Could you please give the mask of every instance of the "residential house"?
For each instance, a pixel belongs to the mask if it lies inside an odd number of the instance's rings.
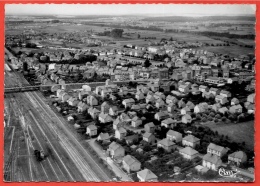
[[[153,133],[155,130],[155,126],[153,122],[151,122],[144,125],[144,127],[145,131],[151,133]]]
[[[242,113],[242,106],[239,104],[237,105],[232,106],[229,108],[229,112],[233,114],[236,113]]]
[[[181,123],[187,124],[192,122],[192,119],[190,115],[188,114],[184,114],[186,115],[183,115],[181,121],[183,122]]]
[[[228,149],[218,145],[211,143],[210,143],[207,148],[207,153],[215,155],[221,157],[227,153]]]
[[[146,97],[146,101],[147,105],[149,103],[154,103],[156,99],[155,99],[153,95],[147,95]]]
[[[87,104],[81,101],[80,101],[77,106],[78,107],[77,111],[80,113],[81,113],[88,109],[89,107]]]
[[[122,164],[123,168],[129,173],[131,172],[135,172],[141,169],[141,163],[134,157],[130,155],[126,155],[123,159]]]
[[[117,106],[113,106],[109,108],[109,115],[113,116],[117,116],[118,114],[118,110]]]
[[[182,134],[178,132],[173,130],[169,130],[166,135],[166,138],[177,143],[181,142],[182,140]]]
[[[255,93],[248,95],[247,100],[247,102],[252,103],[254,104],[255,102]]]
[[[107,152],[108,150],[108,152],[111,157],[116,159],[121,158],[125,156],[125,149],[119,144],[115,142],[112,142],[109,146]]]
[[[103,88],[101,91],[101,97],[104,98],[109,97],[109,94],[112,92],[107,88]]]
[[[137,142],[138,142],[139,138],[140,137],[136,134],[132,134],[134,135],[126,136],[125,139],[126,143],[130,146],[131,145]]]
[[[231,93],[230,92],[225,90],[221,90],[220,93],[220,95],[224,97],[229,98],[231,97]]]
[[[87,127],[86,134],[88,134],[90,136],[96,136],[97,134],[97,127],[94,125],[90,125],[88,126]]]
[[[120,93],[124,95],[127,95],[129,91],[127,87],[121,87],[119,90]]]
[[[181,115],[184,115],[189,114],[190,116],[191,112],[190,108],[186,106],[187,107],[182,108],[181,111]]]
[[[198,156],[199,155],[198,151],[197,151],[192,148],[188,146],[189,147],[182,148],[184,149],[179,150],[179,153],[186,159],[191,160]]]
[[[246,161],[247,163],[247,157],[246,153],[245,153],[242,151],[238,151],[233,153],[229,155],[228,156],[228,163],[230,164],[234,164],[238,166],[241,164],[245,163]]]
[[[61,94],[61,98],[62,102],[66,102],[71,96],[68,95],[68,93],[64,92],[62,93]]]
[[[131,121],[131,118],[128,116],[129,115],[123,112],[122,114],[121,112],[121,115],[119,117],[121,121],[127,122]]]
[[[209,90],[209,88],[208,87],[204,85],[200,85],[199,87],[199,91],[203,92],[202,93],[210,91]]]
[[[109,112],[110,104],[109,106],[108,102],[103,102],[101,105],[101,112],[105,114],[108,114]]]
[[[186,108],[187,106],[190,110],[194,110],[194,106],[195,107],[194,103],[193,103],[190,101],[189,100],[186,104]]]
[[[218,113],[219,112],[223,114],[227,113],[228,112],[228,108],[226,107],[220,107],[222,108],[218,109]]]
[[[176,125],[176,120],[175,122],[172,118],[168,118],[166,119],[161,122],[161,126],[164,126],[166,128],[171,128]]]
[[[82,90],[83,91],[79,91],[78,94],[78,99],[81,100],[87,95],[91,92],[90,91]]]
[[[108,123],[113,121],[113,118],[108,114],[101,112],[99,115],[99,121],[102,123]]]
[[[175,97],[171,95],[168,95],[166,98],[166,103],[168,104],[172,104],[170,103],[176,104],[178,101],[179,100]]]
[[[138,111],[141,109],[140,105],[132,105],[131,110]]]
[[[158,148],[162,148],[167,151],[169,152],[175,149],[176,147],[175,143],[170,140],[167,138],[164,139],[157,142],[157,146]]]
[[[220,166],[222,165],[222,161],[220,157],[216,155],[212,154],[209,154],[209,153],[205,155],[204,154],[202,164],[203,166],[208,168],[209,169],[216,171],[217,171]]]
[[[61,98],[62,94],[66,91],[62,89],[58,89],[56,92],[56,96],[59,98]]]
[[[137,91],[135,95],[135,98],[140,101],[141,100],[145,99],[143,92]]]
[[[219,89],[212,87],[209,89],[209,92],[213,94],[215,96],[219,95],[220,91]]]
[[[144,170],[137,172],[137,178],[138,178],[140,182],[156,182],[158,181],[158,177],[151,171],[148,169],[144,169]]]
[[[117,97],[111,94],[110,94],[109,98],[113,101],[116,101],[117,99]]]
[[[216,103],[219,103],[223,105],[227,103],[228,102],[227,97],[221,95],[217,95],[215,98]]]
[[[98,105],[98,101],[93,95],[89,95],[88,97],[87,95],[87,103],[91,106],[97,106]]]
[[[155,92],[155,94],[153,95],[156,100],[161,99],[165,100],[163,99],[165,99],[165,95],[161,92]]]
[[[168,106],[167,104],[167,110],[169,113],[173,113],[173,111],[177,108],[176,104],[172,103],[171,102]]]
[[[255,112],[255,105],[253,104],[251,104],[247,106],[248,114],[254,114]]]
[[[159,91],[159,87],[160,88],[158,83],[154,83],[150,85],[151,90],[154,92]]]
[[[67,100],[67,103],[71,106],[77,106],[79,102],[79,100],[77,98],[71,97]]]
[[[88,113],[92,116],[91,117],[94,119],[98,117],[100,113],[100,111],[95,108],[91,107],[88,109]]]
[[[161,99],[157,99],[155,105],[157,108],[161,108],[165,106],[165,102]]]
[[[239,104],[239,100],[237,98],[233,98],[231,101],[231,106]]]
[[[121,126],[122,128],[125,123],[122,121],[121,120],[118,116],[113,122],[113,129],[116,130],[120,128]]]
[[[200,139],[192,135],[189,135],[185,136],[182,140],[182,145],[185,146],[189,146],[193,148],[194,148],[198,145],[200,144]]]
[[[196,95],[200,93],[199,86],[196,84],[192,84],[191,89],[192,94]]]
[[[207,98],[205,99],[215,98],[214,94],[212,94],[212,93],[208,91],[209,92],[206,91],[202,93],[202,97]]]
[[[184,108],[186,105],[184,101],[183,100],[182,98],[179,102],[178,100],[178,108]]]
[[[143,134],[143,140],[149,143],[152,143],[152,145],[155,141],[155,137],[152,133],[146,132]]]
[[[130,107],[130,109],[132,105],[135,104],[135,100],[131,98],[129,99],[127,99],[123,100],[122,104],[126,107],[124,108]]]
[[[127,131],[122,127],[118,128],[120,129],[115,130],[115,138],[119,139],[120,140],[124,139],[127,133]]]
[[[110,137],[108,133],[103,133],[101,132],[97,138],[97,141],[108,142],[110,142]]]
[[[189,93],[189,86],[186,84],[181,84],[178,88],[178,90],[182,93],[186,94]]]
[[[202,113],[208,110],[209,107],[207,103],[205,102],[203,102],[199,104],[194,107],[194,113]]]
[[[211,105],[211,110],[212,108],[215,112],[219,112],[217,111],[221,108],[221,104],[219,103],[214,103],[216,104]]]
[[[169,117],[169,114],[168,113],[164,111],[159,111],[161,112],[157,112],[154,116],[155,119],[159,121],[165,119]]]
[[[131,124],[131,126],[137,128],[135,127],[139,127],[142,123],[142,120],[138,117],[136,116],[132,119]]]

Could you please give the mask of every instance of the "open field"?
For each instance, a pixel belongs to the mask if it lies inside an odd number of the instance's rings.
[[[211,47],[211,46],[204,47],[200,47],[199,49],[208,50],[206,51],[213,52],[219,54],[229,54],[231,56],[236,57],[240,55],[246,55],[250,53],[254,53],[254,49],[250,48],[242,47],[235,45],[231,45],[233,46],[215,46]]]
[[[249,45],[255,45],[255,41],[254,40],[246,39],[238,39],[239,42]]]
[[[244,141],[248,147],[248,148],[253,149],[254,149],[254,132],[255,130],[254,125],[254,121],[250,121],[241,123],[234,124],[230,124],[216,125],[217,124],[206,125],[209,127],[214,131],[218,131],[219,135],[220,134],[226,135],[236,142],[242,142]]]

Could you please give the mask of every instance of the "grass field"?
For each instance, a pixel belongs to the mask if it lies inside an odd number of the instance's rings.
[[[231,56],[236,57],[243,54],[244,55],[246,55],[250,53],[254,53],[254,49],[250,48],[241,47],[236,45],[232,46],[216,46],[212,47],[210,46],[205,47],[201,47],[198,49],[208,50],[206,51],[213,52],[219,54],[229,54]]]
[[[255,41],[254,40],[246,39],[238,39],[239,42],[250,45],[255,45]]]
[[[246,145],[251,149],[255,148],[254,147],[254,132],[255,130],[254,125],[254,121],[249,121],[247,122],[239,123],[235,124],[231,124],[215,125],[217,124],[206,125],[209,127],[214,131],[218,131],[219,134],[227,135],[228,136],[233,140],[236,142],[241,142],[245,141]]]

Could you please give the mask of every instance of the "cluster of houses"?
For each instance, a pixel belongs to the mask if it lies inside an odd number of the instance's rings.
[[[194,149],[196,145],[200,145],[200,141],[201,140],[190,134],[189,134],[183,138],[181,134],[175,131],[170,130],[167,134],[166,138],[162,140],[157,142],[157,147],[162,148],[167,151],[177,150],[184,159],[188,160],[192,160],[197,157],[202,157],[202,164],[195,166],[195,169],[203,174],[209,170],[217,171],[219,167],[224,165],[221,159],[224,155],[228,155],[228,164],[238,166],[246,162],[247,162],[247,155],[242,151],[233,152],[228,154],[228,153],[229,149],[212,143],[209,144],[207,148],[207,152],[204,156]],[[141,162],[134,157],[130,155],[125,155],[125,150],[123,146],[116,142],[111,142],[107,150],[108,155],[112,157],[113,159],[122,161],[122,167],[127,173],[137,172],[137,176],[140,181],[155,181],[159,178],[150,170],[145,168],[146,169],[141,170]],[[143,140],[153,144],[155,138],[152,133],[147,132],[143,134]],[[142,153],[142,149],[138,148],[138,150],[134,144],[130,147],[137,152]],[[184,148],[177,148],[176,142],[183,144]],[[106,134],[105,142],[109,142],[109,138]],[[98,138],[99,141],[103,141],[100,135]],[[141,176],[144,174],[142,173],[149,174],[149,176]],[[103,132],[101,135],[103,136]]]
[[[29,57],[24,54],[20,56],[23,56],[18,60],[22,63],[27,63],[30,68],[34,68],[36,70],[46,71],[47,70],[64,77],[71,75],[71,73],[80,73],[87,78],[92,78],[94,73],[101,75],[109,75],[111,80],[120,81],[127,80],[150,79],[157,79],[155,78],[181,80],[181,79],[202,81],[211,84],[233,83],[235,81],[244,81],[248,82],[254,79],[254,64],[248,56],[242,55],[236,58],[232,58],[226,55],[218,55],[204,50],[192,49],[180,49],[169,43],[165,44],[161,46],[150,46],[146,47],[140,46],[135,46],[128,44],[129,48],[114,49],[104,52],[102,50],[74,51],[72,56],[71,51],[66,51],[45,52],[43,56],[34,55],[33,57]],[[86,63],[79,66],[75,65],[62,65],[57,63],[62,60],[79,59],[80,57],[89,54],[97,56],[97,61],[90,62],[86,61]],[[42,62],[45,58],[49,58],[53,63],[48,66],[39,64],[39,56]],[[155,61],[155,56],[165,56],[162,61]],[[149,59],[151,66],[147,67],[144,67],[145,60]],[[105,63],[100,63],[100,61],[104,61]]]
[[[182,134],[171,129],[180,122],[186,124],[192,122],[191,113],[204,113],[210,108],[218,112],[242,113],[242,106],[238,99],[232,97],[228,91],[208,87],[203,85],[199,86],[185,82],[179,83],[179,92],[183,92],[187,89],[182,86],[187,85],[190,90],[202,92],[202,96],[206,96],[208,93],[215,98],[216,103],[213,105],[203,102],[195,105],[191,101],[185,102],[172,94],[166,95],[159,91],[160,81],[156,81],[145,85],[138,85],[135,90],[130,90],[126,87],[119,87],[111,81],[107,80],[105,86],[99,86],[93,91],[86,87],[82,90],[73,92],[74,97],[62,89],[56,90],[56,97],[64,102],[66,101],[69,105],[77,107],[77,111],[81,113],[85,111],[94,119],[98,119],[102,124],[113,122],[114,137],[119,140],[126,140],[127,144],[131,145],[132,150],[142,153],[142,147],[135,148],[132,144],[138,137],[136,134],[127,136],[127,129],[137,129],[143,126],[142,140],[170,152],[176,149],[186,160],[191,160],[198,156],[203,158],[203,165],[195,167],[200,171],[204,172],[210,169],[215,170],[222,164],[221,157],[228,152],[228,149],[212,144],[208,146],[207,154],[203,156],[195,150],[196,145],[200,145],[200,139],[190,134],[183,137]],[[144,181],[149,181],[156,180],[157,176],[148,169],[141,170],[141,164],[135,157],[125,154],[124,148],[116,142],[112,142],[109,146],[107,152],[114,159],[121,159],[123,168],[128,172],[137,172],[138,178]],[[165,139],[159,139],[155,137],[155,130],[159,127],[152,122],[144,123],[146,118],[137,116],[137,112],[148,109],[151,107],[159,109],[154,115],[154,119],[160,121],[160,127],[164,127],[170,129],[167,133]],[[97,140],[110,143],[110,137],[108,133],[97,133],[97,128],[93,123],[87,127],[86,133],[92,137],[98,136]],[[123,96],[131,92],[132,98],[122,99],[122,105],[126,108],[131,108],[126,112],[120,112],[119,105],[108,103],[107,101],[101,102],[102,98],[107,98],[114,102],[117,100],[113,93],[118,93]],[[246,155],[242,152],[237,152],[229,155],[228,162],[233,162],[238,165],[246,161]],[[252,109],[251,114],[254,110],[255,94],[252,94],[247,97],[247,101],[244,104],[245,108]],[[172,114],[177,112],[181,117],[181,121]],[[178,148],[180,144],[185,148]]]

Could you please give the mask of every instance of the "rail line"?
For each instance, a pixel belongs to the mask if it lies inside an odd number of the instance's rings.
[[[81,172],[83,176],[86,180],[91,181],[100,181],[100,179],[92,172],[90,167],[85,161],[83,156],[79,153],[78,153],[76,148],[75,147],[67,137],[58,130],[57,129],[56,127],[52,125],[52,121],[48,114],[41,113],[43,111],[38,110],[38,112],[40,112],[43,118],[48,121],[45,123],[49,124],[48,127],[52,129],[55,133],[59,139],[60,144],[66,149],[66,151],[69,155],[74,161],[77,166]],[[37,99],[34,98],[34,96],[31,96],[30,97],[31,100],[32,98],[37,102],[39,106],[37,109],[41,109],[39,107],[40,107],[43,109]],[[28,94],[27,92],[26,94]]]
[[[43,109],[47,116],[54,115],[56,119],[57,118],[59,122],[59,127],[58,125],[59,129],[61,127],[64,131],[65,129],[66,135],[64,132],[64,138],[66,141],[66,138],[68,140],[67,136],[69,139],[73,140],[73,141],[76,145],[76,146],[80,147],[80,150],[84,152],[84,156],[85,155],[92,161],[102,174],[108,182],[110,179],[106,174],[93,159],[82,145],[76,138],[63,124],[67,122],[62,122],[58,116],[54,113],[48,105],[46,106],[46,102],[45,104],[36,92],[29,92],[31,93],[30,94],[34,94],[38,99],[34,98],[39,104],[39,106]],[[43,106],[44,104],[47,108],[43,108]],[[50,113],[49,113],[45,110],[49,110]],[[25,93],[28,94],[29,94],[29,93]],[[104,181],[106,180],[101,180]]]

